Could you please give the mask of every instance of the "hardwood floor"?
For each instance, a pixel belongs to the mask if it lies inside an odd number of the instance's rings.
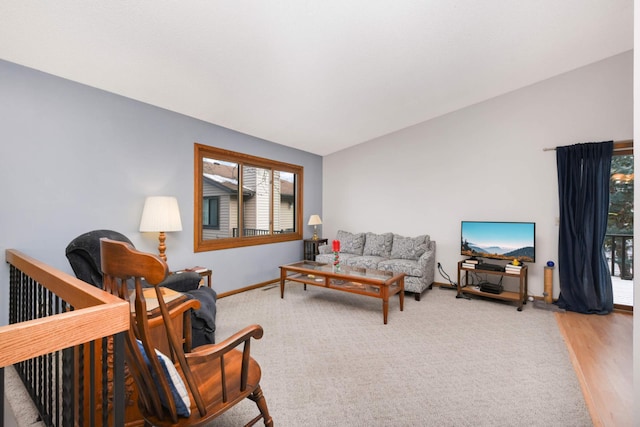
[[[633,315],[617,311],[608,315],[588,315],[571,312],[555,313],[560,330],[564,337],[593,422],[595,427],[604,426],[632,426],[633,406],[633,357],[632,353],[633,339]]]

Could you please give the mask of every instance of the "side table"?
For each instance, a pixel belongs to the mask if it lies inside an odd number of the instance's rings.
[[[319,252],[319,246],[328,244],[328,239],[316,239],[318,240],[310,239],[304,239],[304,248],[303,259],[306,260],[315,261],[316,256]]]

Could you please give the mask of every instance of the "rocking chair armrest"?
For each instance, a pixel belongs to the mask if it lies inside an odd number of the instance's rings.
[[[172,303],[167,304],[170,318],[172,319],[181,315],[185,315],[191,309],[196,309],[196,310],[200,308],[200,301],[193,299],[186,299],[174,305],[170,304]],[[162,316],[158,314],[158,315],[148,317],[149,328],[153,328],[159,325],[163,324],[164,320]]]
[[[261,339],[263,335],[263,328],[259,325],[255,324],[246,327],[219,343],[200,346],[195,349],[192,352],[184,354],[189,364],[199,363],[203,363],[219,357],[224,354],[232,350],[241,344],[248,341],[252,338],[257,339]]]

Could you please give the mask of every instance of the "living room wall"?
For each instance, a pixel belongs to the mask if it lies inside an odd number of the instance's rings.
[[[178,199],[184,231],[167,233],[167,255],[170,268],[176,269],[199,265],[213,268],[214,289],[220,293],[279,278],[278,265],[299,260],[302,256],[302,242],[298,241],[201,253],[193,253],[193,146],[195,142],[304,166],[304,217],[321,211],[322,157],[263,140],[4,61],[0,61],[0,178],[3,182],[0,191],[0,249],[15,248],[56,268],[73,274],[64,254],[66,245],[78,235],[94,229],[113,229],[127,235],[141,251],[157,252],[157,233],[139,233],[138,228],[145,197],[151,195],[175,195]],[[0,271],[0,324],[7,324],[8,266],[3,262]],[[304,236],[310,236],[313,230],[305,225]]]
[[[405,235],[429,234],[437,243],[437,260],[455,282],[460,254],[460,224],[461,220],[514,221],[534,221],[536,225],[536,263],[530,266],[529,293],[540,297],[543,292],[543,267],[547,260],[557,261],[558,228],[556,222],[558,215],[557,177],[555,152],[542,149],[584,142],[633,139],[633,52],[630,51],[570,72],[327,156],[323,166],[323,207],[324,237],[333,238],[337,230],[385,232],[390,231]],[[554,286],[554,298],[559,295],[557,271]],[[517,287],[517,281],[505,282],[505,287]],[[447,282],[436,273],[436,281]]]

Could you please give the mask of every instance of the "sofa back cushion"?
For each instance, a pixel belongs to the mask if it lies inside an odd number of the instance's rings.
[[[367,232],[363,251],[363,255],[368,256],[376,256],[389,258],[391,253],[392,246],[393,240],[393,233],[375,234],[376,233]]]
[[[336,239],[340,241],[340,252],[361,255],[363,254],[364,241],[365,237],[364,233],[350,233],[346,231],[340,230],[336,234]]]
[[[418,260],[426,251],[428,249],[430,237],[427,235],[422,235],[415,237],[406,237],[395,234],[394,233],[391,254],[391,259],[399,259]]]

